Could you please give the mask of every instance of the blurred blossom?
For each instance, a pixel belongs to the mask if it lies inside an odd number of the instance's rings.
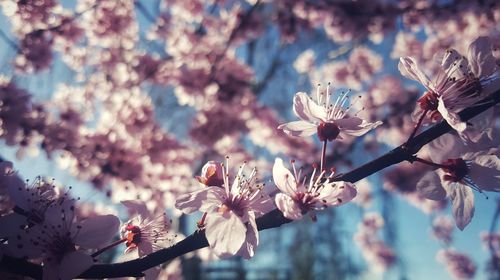
[[[315,54],[313,50],[312,49],[308,49],[300,54],[295,61],[293,65],[293,66],[297,72],[301,74],[308,73],[314,66]]]
[[[396,40],[392,51],[390,57],[396,59],[400,57],[406,56],[417,57],[421,57],[423,45],[421,41],[416,38],[415,34],[402,31],[399,31],[396,36]]]
[[[368,208],[371,207],[373,200],[373,187],[369,180],[365,178],[357,182],[356,185],[357,194],[355,198],[353,199],[353,203],[354,203],[364,208]]]
[[[370,263],[372,269],[379,272],[383,272],[394,266],[396,259],[396,255],[393,249],[391,248],[378,236],[384,224],[383,218],[377,213],[366,213],[362,222],[358,226],[358,230],[353,238],[355,242],[361,250],[366,261]]]
[[[452,241],[452,233],[454,228],[453,225],[453,221],[450,217],[441,215],[439,215],[433,219],[432,225],[432,229],[431,233],[433,237],[447,245],[449,245]]]
[[[440,262],[444,264],[447,271],[454,279],[472,279],[476,272],[476,266],[469,257],[465,254],[457,252],[455,249],[452,248],[448,249],[442,249],[438,251],[436,255],[436,259]]]
[[[483,247],[488,251],[496,256],[496,258],[500,258],[500,232],[484,232],[484,231],[480,233],[480,237],[483,244]]]

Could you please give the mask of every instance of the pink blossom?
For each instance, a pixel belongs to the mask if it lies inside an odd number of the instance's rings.
[[[283,124],[277,127],[280,129],[293,136],[297,136],[306,137],[318,133],[318,136],[321,141],[332,141],[336,139],[342,140],[349,136],[360,136],[366,133],[370,130],[380,125],[382,122],[369,123],[355,115],[351,117],[348,114],[351,107],[349,100],[349,91],[341,93],[334,103],[330,103],[331,94],[327,86],[326,93],[320,90],[319,86],[314,100],[304,92],[297,93],[294,98],[294,112],[301,120]]]
[[[213,250],[215,255],[221,258],[226,258],[237,254],[242,256],[247,259],[252,257],[259,242],[258,229],[255,221],[256,217],[263,215],[269,211],[274,207],[270,198],[263,190],[263,186],[257,183],[257,172],[255,168],[247,175],[244,174],[245,163],[241,166],[232,184],[229,183],[229,168],[227,162],[223,169],[223,173],[224,183],[223,188],[217,187],[204,187],[203,189],[178,197],[176,204],[177,208],[188,214],[198,210],[203,212],[207,212],[205,223],[205,233],[210,246]]]
[[[93,265],[94,262],[91,256],[85,253],[82,249],[96,249],[106,244],[117,233],[120,222],[116,216],[110,215],[98,216],[81,221],[77,221],[74,212],[75,210],[73,201],[67,200],[62,203],[58,203],[49,207],[45,214],[45,218],[43,223],[34,225],[19,233],[16,237],[9,241],[9,245],[16,249],[11,251],[18,256],[25,256],[33,258],[41,257],[43,260],[43,279],[72,279]]]
[[[414,113],[415,118],[418,118],[424,114],[434,120],[442,118],[452,127],[457,131],[462,138],[473,140],[476,135],[465,134],[466,123],[462,121],[458,115],[459,112],[487,96],[492,92],[500,87],[500,76],[498,73],[496,65],[492,56],[491,45],[486,37],[480,37],[470,44],[468,52],[468,60],[463,57],[454,50],[447,50],[442,60],[441,66],[435,80],[432,83],[427,76],[420,70],[415,60],[410,57],[402,57],[398,66],[402,75],[420,82],[427,90],[426,94],[418,100],[418,105]]]
[[[325,171],[322,172],[315,178],[316,168],[315,168],[307,186],[305,177],[301,182],[300,173],[298,173],[292,161],[294,175],[283,165],[283,161],[279,158],[276,158],[273,168],[273,179],[276,185],[281,192],[276,195],[275,201],[278,208],[286,218],[294,220],[301,219],[303,215],[312,210],[322,210],[330,206],[339,206],[352,200],[356,195],[357,191],[353,184],[344,181],[336,182],[330,182],[324,177]]]
[[[171,222],[167,217],[165,213],[162,213],[155,215],[149,211],[143,202],[136,200],[128,200],[120,202],[126,206],[131,213],[135,214],[135,217],[125,223],[120,230],[122,238],[127,238],[125,254],[136,249],[140,258],[158,250],[172,245],[175,236],[170,232]]]
[[[300,54],[295,61],[293,65],[293,66],[297,72],[301,74],[309,72],[314,66],[315,54],[313,50],[312,49],[308,49]]]
[[[448,249],[443,249],[439,251],[436,256],[437,260],[445,265],[446,269],[451,276],[455,279],[471,279],[474,277],[476,270],[476,266],[469,257],[465,254],[458,252],[452,248]]]
[[[417,188],[422,195],[429,199],[436,200],[450,199],[452,203],[452,211],[458,228],[462,230],[469,224],[474,214],[474,196],[473,189],[479,192],[488,191],[500,192],[500,159],[498,155],[498,150],[493,149],[488,152],[466,153],[460,158],[446,160],[442,163],[443,167],[433,172],[427,173],[417,184]]]

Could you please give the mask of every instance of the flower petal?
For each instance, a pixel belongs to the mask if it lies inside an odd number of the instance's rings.
[[[79,229],[78,233],[74,238],[75,244],[80,246],[84,248],[98,248],[105,245],[108,242],[115,236],[119,229],[120,224],[120,220],[116,216],[112,215],[102,215],[89,218],[83,221],[79,224],[81,228]]]
[[[442,116],[445,121],[454,129],[458,132],[460,133],[464,131],[467,127],[466,123],[462,121],[461,122],[460,116],[456,113],[451,111],[446,108],[443,101],[441,97],[437,98],[439,100],[437,109]]]
[[[470,63],[470,67],[476,78],[477,77],[488,76],[494,73],[496,69],[495,59],[492,54],[492,46],[490,41],[488,37],[484,37],[482,36],[473,41],[469,46],[467,55]]]
[[[468,73],[469,65],[467,59],[455,50],[453,49],[447,49],[443,57],[442,63],[441,65],[445,75],[442,75],[442,83],[446,79],[452,78],[453,79],[458,80],[462,79],[466,77]]]
[[[353,136],[359,136],[363,135],[372,129],[373,129],[382,124],[382,123],[383,122],[379,121],[372,123],[366,122],[366,121],[357,117],[349,117],[351,118],[340,119],[335,121],[339,127],[341,132],[341,133]]]
[[[0,217],[0,239],[7,238],[14,236],[20,232],[20,227],[27,224],[27,220],[25,216],[20,215],[16,213],[11,213]]]
[[[470,164],[469,172],[468,174],[477,185],[482,189],[488,191],[493,191],[500,192],[500,158],[496,155],[482,155],[476,157]]]
[[[357,191],[353,184],[349,182],[340,181],[334,182],[325,184],[325,185],[321,191],[319,196],[317,197],[319,205],[316,206],[339,206],[346,203],[350,201],[357,195]]]
[[[59,268],[59,275],[62,280],[72,279],[79,275],[85,271],[92,266],[93,262],[92,257],[80,251],[76,251],[65,255],[61,261]]]
[[[419,68],[414,58],[410,57],[401,57],[398,66],[398,68],[401,74],[406,77],[414,80],[419,82],[428,90],[435,92],[434,88],[429,79]]]
[[[239,219],[237,215],[231,212],[219,213],[214,211],[207,214],[206,219],[206,229],[205,234],[210,246],[213,250],[214,254],[220,258],[227,258],[235,255],[242,246],[246,236],[246,225]]]
[[[182,195],[180,195],[177,199],[175,205],[176,208],[180,210],[185,214],[189,214],[198,210],[199,210],[202,204],[207,198],[207,196],[209,188],[204,188],[200,190]]]
[[[274,181],[276,185],[280,190],[282,192],[290,196],[294,195],[297,189],[297,184],[296,179],[292,173],[285,167],[281,158],[276,158],[274,163],[272,172]]]
[[[457,227],[462,230],[469,224],[474,214],[475,207],[474,206],[474,195],[472,190],[470,187],[457,183],[454,189],[450,194],[450,198],[452,202],[452,209],[453,215],[455,219]]]
[[[291,197],[287,195],[282,193],[278,193],[275,197],[275,201],[278,209],[283,213],[284,217],[285,217],[292,220],[297,220],[302,218],[302,211],[299,206]]]
[[[436,172],[429,172],[421,178],[417,184],[417,189],[425,198],[433,200],[444,200],[446,197],[446,191],[441,184],[441,180]]]
[[[148,240],[142,239],[138,246],[137,245],[138,253],[139,257],[142,257],[152,253],[153,251],[153,247],[152,243]]]
[[[324,107],[320,106],[314,101],[312,99],[309,95],[303,92],[299,92],[294,96],[293,105],[293,109],[295,114],[302,120],[309,122],[315,122],[326,121],[327,117],[327,113]]]
[[[141,216],[142,217],[147,217],[151,214],[150,213],[145,203],[139,200],[125,200],[120,202],[126,207],[132,215],[137,214]]]
[[[241,256],[246,259],[249,259],[253,257],[255,253],[255,251],[259,243],[259,236],[254,214],[250,212],[249,215],[249,221],[246,226],[247,230],[246,231],[246,236],[245,241],[240,249],[237,254]]]
[[[305,137],[310,136],[316,133],[317,131],[317,127],[315,124],[304,121],[295,121],[283,124],[282,124],[278,126],[278,129],[281,129],[286,133],[292,136]]]

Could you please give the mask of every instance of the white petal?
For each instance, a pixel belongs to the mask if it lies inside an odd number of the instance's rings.
[[[144,218],[150,216],[150,213],[147,207],[143,201],[137,200],[125,200],[120,202],[122,203],[122,204],[127,207],[127,208],[131,214],[137,214]]]
[[[453,215],[455,219],[457,227],[462,230],[469,224],[474,214],[474,195],[472,190],[470,187],[456,183],[455,186],[454,191],[450,193],[450,198],[452,202],[452,209]]]
[[[249,206],[248,208],[252,210],[258,217],[263,215],[269,212],[274,209],[275,209],[275,206],[272,199],[266,194],[262,193],[252,200],[250,201]]]
[[[283,213],[284,217],[285,217],[292,220],[297,220],[302,218],[302,211],[299,206],[291,197],[287,195],[282,193],[278,193],[275,197],[275,201],[278,209]]]
[[[293,102],[293,109],[296,115],[301,119],[305,121],[311,122],[315,122],[326,121],[327,113],[324,107],[319,105],[314,101],[312,100],[310,96],[303,92],[300,92],[295,95]]]
[[[272,172],[274,181],[276,185],[280,190],[282,192],[290,196],[294,195],[297,189],[297,183],[293,174],[285,167],[281,158],[276,158],[274,163]]]
[[[237,254],[241,256],[246,259],[249,259],[253,257],[255,253],[255,251],[259,243],[259,236],[254,214],[250,212],[249,215],[249,221],[246,226],[247,228],[245,241],[240,249]]]
[[[304,121],[295,121],[283,124],[282,124],[278,126],[278,129],[281,129],[286,133],[292,136],[305,137],[310,136],[316,133],[317,131],[317,127],[315,124]]]
[[[469,175],[476,184],[482,189],[488,191],[500,191],[500,158],[496,155],[480,155],[482,156],[477,156],[471,164],[469,171]]]
[[[340,181],[338,182],[334,182],[326,184],[321,191],[319,196],[317,197],[319,205],[316,206],[338,206],[346,203],[352,200],[357,195],[357,191],[353,184],[349,182]]]
[[[469,45],[468,52],[468,56],[472,72],[475,74],[475,77],[489,76],[495,72],[497,65],[496,67],[495,59],[492,54],[492,46],[490,41],[488,37],[479,37]]]
[[[79,275],[85,271],[92,266],[93,262],[92,257],[84,253],[79,251],[75,251],[65,255],[62,260],[60,266],[60,270],[59,274],[61,279],[64,280],[68,279],[72,279]]]
[[[428,77],[420,70],[415,60],[411,57],[401,57],[398,66],[398,68],[401,74],[406,77],[414,80],[419,82],[427,89],[431,91],[435,92]]]
[[[433,200],[444,200],[446,197],[446,192],[441,184],[441,180],[436,172],[427,172],[419,181],[417,184],[417,189],[425,198]]]
[[[198,210],[199,210],[203,202],[203,201],[207,199],[207,195],[209,188],[203,188],[201,190],[182,195],[177,198],[175,205],[176,208],[180,210],[185,214],[189,214]]]
[[[146,239],[142,239],[137,248],[139,257],[142,257],[152,253],[154,251],[152,243],[148,240]]]
[[[115,236],[118,231],[120,224],[120,220],[116,216],[112,215],[102,215],[89,218],[85,220],[80,223],[80,228],[77,235],[74,239],[75,244],[80,246],[84,248],[98,248],[105,245]]]
[[[246,233],[246,227],[237,215],[231,212],[227,212],[222,214],[217,212],[211,212],[207,214],[206,221],[206,229],[205,234],[210,246],[213,250],[214,254],[221,258],[225,258],[233,256],[237,253],[245,241]]]
[[[209,189],[208,191],[206,200],[201,205],[199,210],[203,212],[207,212],[215,209],[219,207],[224,199],[226,195],[226,191],[224,188],[218,187],[208,187]]]
[[[449,125],[459,133],[465,131],[466,127],[467,127],[465,122],[461,121],[461,120],[458,114],[449,110],[445,107],[444,103],[441,97],[438,98],[439,101],[438,104],[438,109],[437,109],[439,112]]]
[[[382,124],[382,122],[378,121],[373,123],[369,123],[357,117],[353,117],[349,118],[341,119],[335,121],[339,127],[341,132],[352,136],[361,136],[363,135],[372,129],[373,129]]]

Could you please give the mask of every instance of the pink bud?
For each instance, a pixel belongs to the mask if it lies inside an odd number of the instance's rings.
[[[197,176],[196,179],[201,183],[207,186],[217,186],[222,187],[223,183],[223,176],[222,167],[220,163],[213,161],[208,161],[203,167],[201,172],[201,176]]]

